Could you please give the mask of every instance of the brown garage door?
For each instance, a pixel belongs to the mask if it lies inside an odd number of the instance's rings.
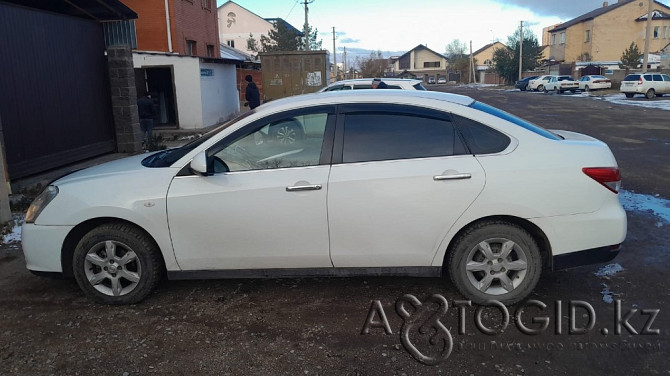
[[[0,2],[0,92],[0,113],[8,170],[11,179],[15,179],[115,150],[115,144],[107,66],[101,25],[97,22],[15,6]]]

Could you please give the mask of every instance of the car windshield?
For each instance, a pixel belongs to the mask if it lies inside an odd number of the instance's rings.
[[[501,110],[478,101],[474,101],[470,106],[470,107],[508,121],[532,132],[552,140],[559,140],[563,139],[562,137],[534,124]]]
[[[156,168],[163,167],[168,167],[197,147],[230,126],[256,112],[253,109],[224,124],[218,127],[198,138],[180,147],[159,151],[149,156],[142,160],[142,165],[146,167]]]

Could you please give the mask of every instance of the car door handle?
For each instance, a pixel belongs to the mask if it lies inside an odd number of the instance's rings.
[[[308,185],[302,185],[292,186],[286,187],[286,191],[289,192],[305,191],[314,190],[318,190],[322,189],[322,185],[318,184],[312,184]]]
[[[457,173],[455,174],[443,175],[439,175],[433,176],[433,180],[436,181],[451,180],[455,180],[470,179],[472,174],[468,173]]]

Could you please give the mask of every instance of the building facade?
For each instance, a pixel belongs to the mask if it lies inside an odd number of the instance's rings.
[[[219,57],[218,23],[215,0],[121,0],[125,4],[137,12],[138,18],[136,25],[138,44],[137,48],[142,51],[165,52],[183,55],[206,57]]]
[[[582,15],[548,30],[549,36],[549,58],[558,61],[572,62],[587,61],[618,61],[624,50],[630,46],[631,42],[635,42],[640,50],[643,50],[646,36],[646,30],[648,7],[648,2],[639,0],[620,0],[612,5],[605,1],[602,7]],[[652,20],[652,35],[649,46],[649,52],[659,52],[670,43],[670,8],[656,1],[653,3]]]
[[[241,51],[248,54],[255,54],[256,52],[248,48],[247,41],[251,37],[260,45],[261,36],[268,37],[268,33],[274,29],[274,22],[283,22],[288,28],[293,30],[299,35],[303,35],[301,31],[279,18],[264,18],[252,12],[232,1],[227,1],[217,8],[219,37],[221,43]]]
[[[431,77],[435,80],[440,76],[445,76],[447,72],[447,60],[445,56],[430,49],[421,44],[411,50],[391,61],[393,75],[401,77],[414,77],[428,82]]]

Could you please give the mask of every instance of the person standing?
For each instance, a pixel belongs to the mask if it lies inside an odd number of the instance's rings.
[[[253,81],[252,75],[246,75],[245,80],[248,82],[245,93],[245,98],[249,106],[252,110],[260,105],[260,96],[259,89]]]
[[[155,111],[153,104],[150,93],[146,91],[145,95],[137,100],[138,112],[139,117],[140,121],[140,126],[142,134],[142,141],[145,148],[151,143],[152,139],[152,133]]]

